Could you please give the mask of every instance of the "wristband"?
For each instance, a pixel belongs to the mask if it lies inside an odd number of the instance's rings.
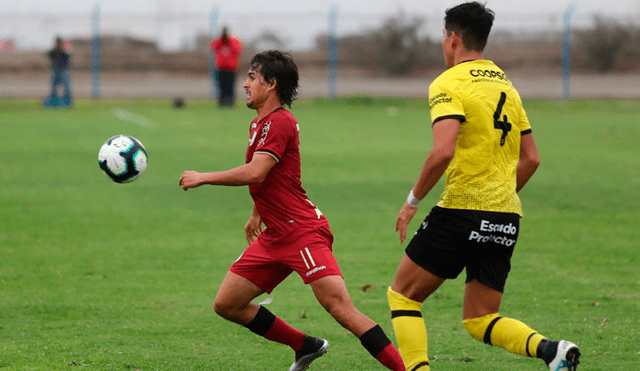
[[[413,189],[412,189],[409,194],[407,198],[407,203],[412,207],[418,207],[419,204],[421,200],[414,196]]]

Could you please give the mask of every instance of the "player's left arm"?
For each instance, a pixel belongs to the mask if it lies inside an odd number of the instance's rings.
[[[532,133],[529,131],[528,133],[521,136],[520,156],[517,168],[517,182],[516,191],[519,192],[525,185],[532,176],[540,164],[540,160],[538,150]]]
[[[240,186],[252,184],[262,183],[270,171],[277,163],[276,158],[267,152],[255,152],[250,162],[246,164],[226,171],[202,173],[195,171],[185,171],[180,178],[179,185],[185,190],[207,184],[213,185],[236,186]]]
[[[262,221],[260,216],[254,203],[254,205],[251,216],[245,226],[245,235],[246,239],[249,244],[253,243],[258,236],[262,233],[263,229]]]

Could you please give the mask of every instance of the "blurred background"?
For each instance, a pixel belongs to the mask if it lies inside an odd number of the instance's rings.
[[[107,2],[25,0],[18,2],[2,0],[0,4],[0,97],[44,97],[49,89],[50,63],[46,54],[53,46],[56,37],[62,37],[71,55],[71,84],[75,97],[214,97],[214,70],[209,43],[224,26],[243,41],[244,47],[236,88],[240,97],[244,94],[241,85],[250,59],[258,51],[275,48],[290,52],[299,66],[301,77],[300,97],[351,95],[426,96],[430,81],[445,69],[440,45],[444,11],[461,1],[430,2],[413,0],[321,1],[256,0],[216,2],[193,0],[114,0]],[[496,12],[496,18],[485,56],[503,68],[524,97],[639,97],[640,90],[640,0],[622,0],[611,3],[589,0],[571,1],[489,0],[486,5]]]

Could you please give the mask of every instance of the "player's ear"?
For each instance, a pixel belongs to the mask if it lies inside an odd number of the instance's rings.
[[[277,80],[274,78],[272,78],[267,84],[267,89],[268,91],[273,90],[275,90],[277,85]]]
[[[460,35],[454,31],[451,31],[451,45],[452,47],[456,46],[461,43],[462,43],[462,39]]]

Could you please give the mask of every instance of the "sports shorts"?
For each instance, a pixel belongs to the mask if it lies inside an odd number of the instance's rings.
[[[454,279],[466,268],[467,275],[466,282],[475,280],[500,292],[504,292],[505,283],[511,267],[511,259],[519,233],[519,215],[514,213],[505,213],[470,210],[448,209],[436,206],[430,212],[408,245],[405,251],[409,258],[424,269],[441,278]]]
[[[315,230],[302,232],[294,238],[286,239],[290,242],[272,246],[264,244],[260,236],[247,248],[231,267],[230,271],[245,278],[259,287],[267,293],[271,293],[273,289],[294,271],[301,276],[306,285],[320,278],[335,275],[342,276],[337,262],[332,252],[333,236],[328,227],[323,226]]]

